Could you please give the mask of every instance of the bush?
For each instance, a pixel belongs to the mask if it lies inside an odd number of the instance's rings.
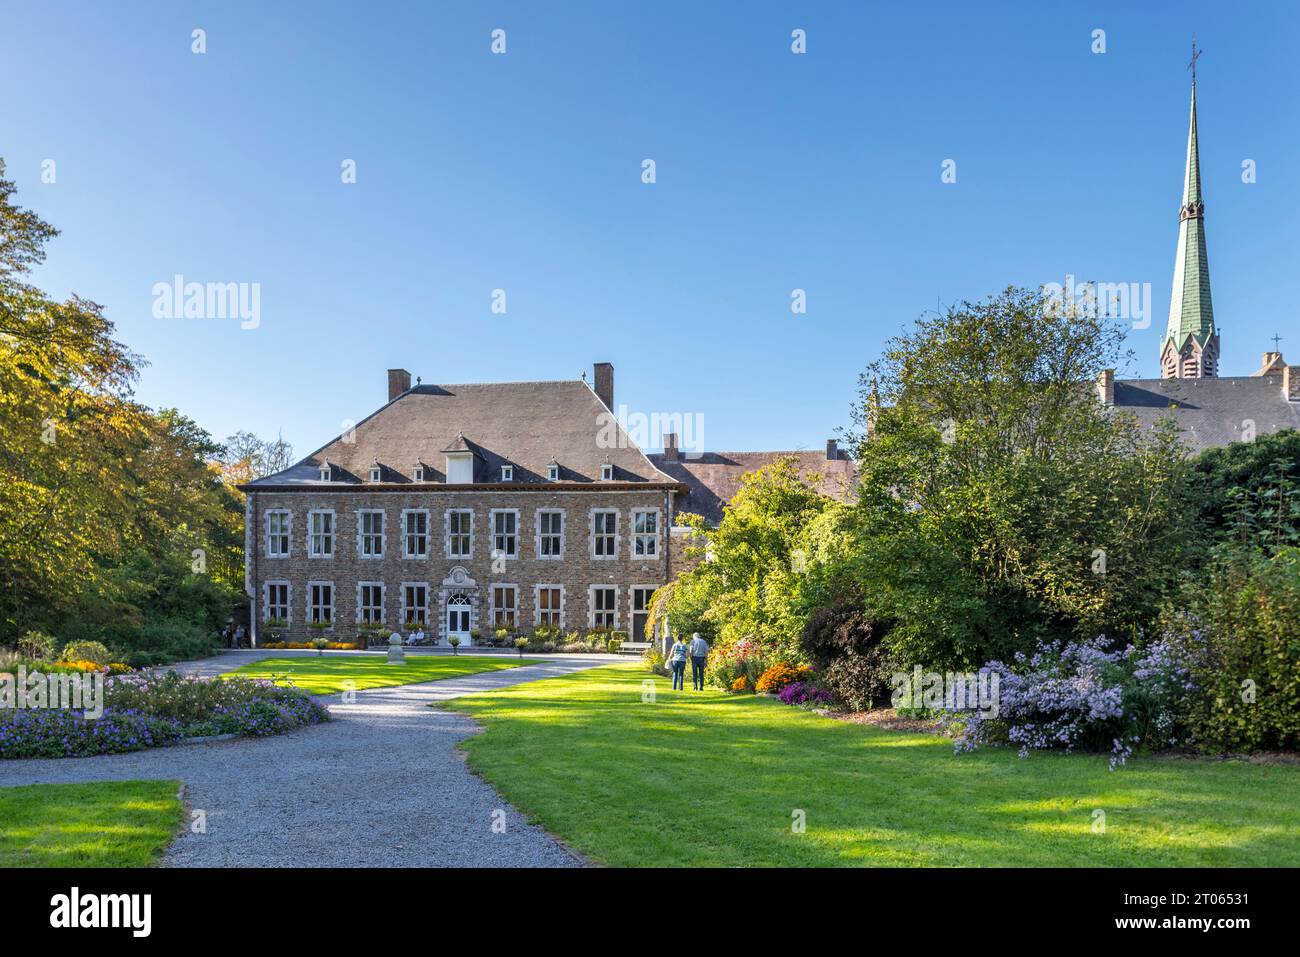
[[[102,717],[87,720],[83,713],[66,709],[16,709],[0,713],[0,758],[58,757],[127,752],[172,743],[187,737],[227,734],[267,736],[330,719],[327,709],[302,689],[278,686],[270,682],[244,679],[202,679],[169,672],[163,675],[142,674],[108,678]]]
[[[652,645],[644,654],[643,658],[649,671],[654,674],[665,676],[669,675],[664,654]]]
[[[806,666],[796,666],[783,663],[779,663],[767,669],[760,675],[754,685],[755,691],[759,693],[778,693],[788,685],[802,680],[807,674],[810,669]]]
[[[29,631],[17,642],[17,653],[24,658],[50,661],[55,658],[56,640],[52,635],[38,631]]]
[[[838,658],[850,655],[864,655],[880,643],[885,629],[869,618],[861,608],[846,604],[815,609],[809,616],[801,633],[799,643],[800,651],[810,660],[824,667]]]
[[[785,686],[778,695],[779,700],[783,703],[790,705],[805,705],[811,707],[818,707],[830,704],[833,699],[831,693],[807,681],[795,681]]]
[[[1258,553],[1232,553],[1219,556],[1208,576],[1187,589],[1177,611],[1166,615],[1165,622],[1171,641],[1177,644],[1188,659],[1192,679],[1203,691],[1190,701],[1183,714],[1200,747],[1218,752],[1300,748],[1300,548],[1283,547],[1271,557]]]
[[[64,661],[90,661],[103,666],[107,666],[113,658],[108,649],[103,643],[96,641],[73,641],[64,646],[59,657]]]
[[[851,654],[833,660],[823,671],[823,681],[827,689],[843,707],[851,711],[866,710],[888,698],[891,685],[892,666],[888,655],[882,646],[877,645],[865,654]]]

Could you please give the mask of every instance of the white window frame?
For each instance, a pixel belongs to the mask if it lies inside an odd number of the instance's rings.
[[[610,464],[602,464],[601,469],[601,481],[613,481],[613,466]]]
[[[286,508],[273,508],[265,510],[264,517],[264,540],[265,556],[269,559],[289,558],[292,554],[292,538],[293,514],[291,510]],[[285,518],[283,531],[272,532],[272,518]],[[272,551],[273,534],[277,544],[282,538],[285,547],[283,551]]]
[[[261,619],[264,623],[274,619],[283,621],[287,624],[292,623],[292,582],[282,579],[272,579],[264,582],[263,593],[263,605]],[[285,600],[283,604],[284,615],[271,615],[272,607],[281,607],[280,603],[271,601],[271,587],[284,588]]]
[[[589,516],[589,558],[594,561],[616,560],[619,555],[621,538],[621,524],[619,511],[615,508],[598,508],[590,509]],[[598,537],[596,528],[598,515],[614,515],[614,528],[612,545],[607,554],[598,554],[596,545]],[[608,538],[608,533],[602,533],[599,537]]]
[[[588,627],[593,629],[599,627],[615,630],[619,629],[620,616],[619,601],[620,586],[606,583],[588,585]],[[614,595],[611,607],[601,609],[601,614],[612,614],[613,618],[611,625],[597,625],[596,620],[597,609],[595,603],[595,593],[599,591],[613,591]]]
[[[412,468],[412,481],[417,482],[425,482],[425,466],[418,464]]]
[[[445,531],[444,540],[445,558],[452,560],[469,560],[473,558],[474,548],[474,537],[475,515],[473,509],[459,508],[451,508],[444,511],[444,521]],[[452,552],[452,515],[468,515],[468,551],[462,554]],[[466,533],[457,533],[461,536]]]
[[[501,465],[501,482],[512,482],[514,469],[512,465]]]
[[[408,582],[401,582],[402,627],[406,622],[412,620],[418,620],[426,630],[429,626],[429,599],[432,592],[428,582]],[[418,606],[409,603],[408,592],[414,588],[424,588],[424,599],[422,604]],[[411,614],[412,611],[419,611],[420,615],[414,619]]]
[[[492,557],[495,559],[499,555],[506,560],[518,560],[520,551],[519,545],[520,533],[520,510],[515,508],[489,509],[489,531]],[[513,552],[506,552],[498,546],[498,538],[501,533],[497,533],[497,519],[498,515],[512,515],[514,531],[508,535],[513,539]]]
[[[380,482],[382,479],[382,468],[379,466],[372,466],[369,473],[371,482]]]
[[[662,525],[660,508],[651,507],[639,508],[631,508],[630,527],[630,557],[634,559],[651,559],[658,560],[661,554],[660,541],[660,534]],[[654,533],[637,532],[637,519],[638,515],[652,515],[654,520]],[[646,544],[652,545],[652,550],[648,552],[638,552],[638,547]]]
[[[367,560],[377,560],[383,558],[386,550],[386,513],[384,509],[368,508],[357,509],[357,554],[360,559]],[[379,531],[369,533],[365,532],[365,519],[367,515],[379,515]],[[364,543],[367,538],[372,538],[377,534],[379,545],[379,552],[369,553],[365,551]]]
[[[563,560],[566,546],[567,526],[566,510],[560,508],[540,508],[535,511],[534,519],[535,531],[535,554],[537,559],[544,561],[554,561]],[[559,515],[560,529],[558,533],[558,551],[554,554],[543,554],[543,516],[554,516]],[[544,533],[548,538],[555,538],[556,532]]]
[[[559,465],[548,465],[548,474],[547,472],[548,481],[559,481]]]
[[[321,482],[329,482],[333,480],[333,466],[326,464],[319,467],[319,477]]]
[[[404,559],[423,560],[429,558],[429,543],[431,519],[429,509],[403,509],[401,513],[401,528],[403,555]],[[411,532],[408,524],[410,517],[415,515],[422,515],[424,519],[424,530],[421,534]],[[423,539],[423,553],[416,553],[411,550],[410,546],[414,538]]]
[[[337,599],[336,589],[333,581],[317,580],[311,580],[306,583],[307,591],[306,601],[305,622],[309,623],[318,620],[325,620],[316,618],[314,614],[318,608],[328,609],[328,618],[329,626],[327,630],[332,631],[336,618],[335,614]],[[330,588],[330,599],[328,605],[317,605],[314,601],[313,589],[321,586]]]
[[[335,552],[335,546],[337,539],[337,516],[334,509],[312,509],[307,512],[308,525],[307,534],[308,559],[333,559]],[[316,516],[329,516],[329,532],[315,532],[314,522]],[[328,551],[317,551],[316,546],[317,536],[327,537],[329,545]]]
[[[548,614],[558,614],[559,620],[558,624],[551,624],[547,627],[556,627],[562,630],[566,627],[566,587],[561,584],[538,583],[534,587],[534,626],[539,627],[543,625],[542,618],[543,609],[541,607],[540,595],[543,590],[551,591],[558,590],[559,594],[559,610],[553,609],[545,609]]]
[[[519,590],[518,585],[513,583],[489,583],[489,620],[491,628],[506,627],[514,630],[518,630],[520,621]],[[507,592],[511,595],[511,606],[498,605],[497,600],[498,589]],[[513,620],[511,625],[500,625],[497,621],[498,612],[509,611]]]
[[[360,625],[363,621],[386,623],[385,605],[386,599],[386,590],[385,583],[381,581],[358,581],[356,585],[356,622]],[[378,601],[377,606],[373,602],[363,603],[362,597],[363,589],[374,589],[378,588]],[[369,609],[377,608],[378,617],[363,618],[363,610]],[[373,590],[370,595],[373,599]]]

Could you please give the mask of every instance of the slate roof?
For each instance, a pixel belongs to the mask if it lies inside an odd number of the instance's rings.
[[[785,457],[795,457],[801,477],[807,480],[821,474],[822,480],[817,487],[825,494],[842,501],[850,500],[854,492],[856,474],[853,462],[841,449],[834,460],[828,459],[824,450],[811,451],[729,452],[709,452],[690,459],[683,452],[678,462],[669,462],[663,453],[652,454],[647,457],[659,470],[688,488],[687,494],[676,496],[676,512],[689,512],[701,515],[710,525],[716,525],[721,521],[725,504],[731,500],[739,488],[742,476]]]
[[[388,485],[412,483],[411,472],[421,457],[426,464],[426,481],[445,482],[443,449],[463,447],[474,452],[475,484],[499,484],[502,464],[514,465],[513,485],[556,484],[547,481],[547,467],[554,457],[560,467],[559,484],[599,483],[602,463],[613,465],[613,483],[676,484],[656,468],[619,427],[610,433],[610,412],[584,381],[571,381],[422,385],[409,389],[355,426],[350,442],[341,435],[285,471],[248,483],[250,489],[338,486],[339,482],[367,485],[370,467],[376,459],[385,467],[383,483]],[[322,483],[318,465],[327,460],[335,467],[335,483]],[[608,449],[600,444],[602,432],[617,436]]]
[[[1115,380],[1115,408],[1134,414],[1143,426],[1150,427],[1163,416],[1173,415],[1186,445],[1194,452],[1243,440],[1251,422],[1257,436],[1287,428],[1300,429],[1300,402],[1289,402],[1282,396],[1282,375],[1271,375],[1189,379],[1147,379]]]

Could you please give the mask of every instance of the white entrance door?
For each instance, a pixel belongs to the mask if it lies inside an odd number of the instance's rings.
[[[462,645],[468,645],[470,641],[470,615],[471,607],[467,598],[463,595],[454,595],[449,598],[446,611],[447,619],[447,637],[459,637]]]

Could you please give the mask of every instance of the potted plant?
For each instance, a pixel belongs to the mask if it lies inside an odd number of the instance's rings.
[[[518,652],[519,657],[522,658],[525,649],[529,643],[529,639],[525,637],[521,636],[515,639],[514,644]]]
[[[494,633],[494,645],[507,648],[510,637],[510,629],[503,627],[498,627]]]
[[[470,636],[473,643],[478,644],[481,638],[481,631],[477,626],[470,629]]]
[[[311,640],[311,645],[317,650],[318,656],[323,655],[323,651],[329,643],[323,636],[318,635]]]
[[[449,638],[449,643],[453,649],[453,655],[458,654],[458,647],[462,640],[457,636],[454,635]]]

